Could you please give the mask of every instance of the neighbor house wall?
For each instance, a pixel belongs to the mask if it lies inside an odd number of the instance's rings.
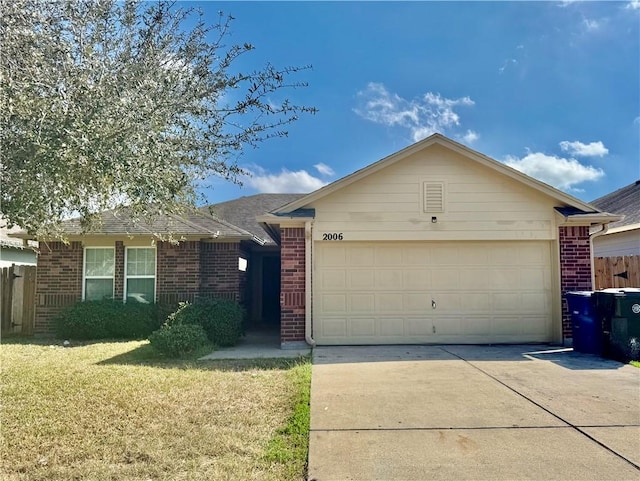
[[[640,228],[632,230],[612,233],[594,238],[594,257],[604,257],[623,256],[640,255]]]
[[[281,293],[280,297],[281,311],[281,342],[283,346],[305,342],[305,228],[290,228],[286,227],[281,229]]]
[[[563,339],[573,338],[570,315],[565,297],[566,293],[570,291],[583,291],[592,289],[591,262],[589,235],[589,227],[585,226],[560,226],[559,234],[562,307]]]
[[[41,242],[36,279],[36,307],[34,329],[34,334],[46,334],[54,331],[53,320],[65,307],[82,299],[83,259],[83,247],[81,242],[72,242],[68,245],[61,242]]]

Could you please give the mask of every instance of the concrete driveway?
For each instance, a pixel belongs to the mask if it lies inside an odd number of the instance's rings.
[[[314,349],[311,394],[311,423],[309,465],[309,480],[323,481],[372,480],[394,481],[453,480],[640,480],[640,369],[592,356],[547,346],[384,346],[380,347],[322,347]]]

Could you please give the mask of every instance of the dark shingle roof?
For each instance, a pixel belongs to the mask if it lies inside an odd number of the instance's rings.
[[[267,245],[275,245],[274,241],[264,230],[257,221],[256,217],[260,215],[265,214],[294,201],[306,195],[307,194],[258,194],[250,196],[246,196],[236,199],[207,206],[200,209],[241,228],[264,240]]]
[[[225,238],[252,238],[250,233],[225,221],[213,218],[200,211],[191,212],[180,216],[167,214],[158,216],[150,222],[139,220],[134,223],[125,211],[106,211],[101,214],[102,221],[96,228],[83,233],[87,234],[118,235],[138,235],[171,234],[175,236],[186,235],[198,235]],[[80,218],[74,218],[63,222],[64,232],[69,235],[78,235],[83,234]]]
[[[591,204],[603,211],[626,216],[623,220],[610,224],[610,228],[618,227],[640,223],[640,180],[629,185],[597,199],[591,202]]]

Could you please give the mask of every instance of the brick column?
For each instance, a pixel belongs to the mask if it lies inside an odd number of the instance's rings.
[[[114,299],[118,300],[122,300],[124,297],[124,246],[122,241],[115,241],[115,254],[114,287]]]
[[[61,242],[40,242],[40,251],[38,258],[36,281],[36,303],[34,329],[34,335],[52,335],[55,327],[52,320],[66,307],[82,299],[83,257],[83,248],[81,242],[72,242],[68,245]]]
[[[567,226],[559,228],[560,267],[561,273],[562,315],[563,337],[565,339],[573,337],[570,317],[565,296],[566,292],[571,291],[577,291],[592,290],[591,267],[591,256],[589,238],[589,227],[585,226]]]
[[[305,342],[305,228],[282,228],[281,233],[281,293],[280,297],[281,313],[281,344],[284,348],[288,344],[293,346]]]

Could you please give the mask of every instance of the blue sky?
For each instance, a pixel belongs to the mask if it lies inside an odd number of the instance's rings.
[[[239,187],[214,178],[205,193],[211,203],[260,192],[309,192],[395,152],[437,131],[588,202],[640,178],[640,0],[617,2],[201,2],[188,5],[201,7],[214,23],[220,10],[235,16],[230,42],[251,43],[257,48],[243,59],[242,68],[259,67],[269,61],[276,66],[312,64],[313,68],[296,76],[310,86],[286,92],[292,102],[315,106],[320,111],[315,116],[304,116],[289,128],[288,138],[270,140],[243,155],[239,164],[254,174]]]

